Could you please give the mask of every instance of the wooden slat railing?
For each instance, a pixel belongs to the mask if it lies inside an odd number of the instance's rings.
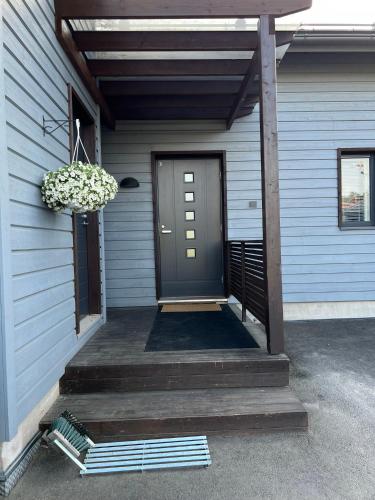
[[[265,265],[263,244],[263,240],[245,241],[241,241],[235,240],[227,242],[227,264],[228,286],[230,294],[234,296],[242,305],[242,320],[246,322],[246,309],[261,322],[268,329],[268,305],[266,289]]]

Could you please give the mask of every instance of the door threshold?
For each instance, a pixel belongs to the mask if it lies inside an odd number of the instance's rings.
[[[158,300],[158,304],[160,305],[167,304],[173,304],[194,303],[214,303],[225,304],[229,303],[227,298],[219,297],[207,298],[203,297],[201,298],[194,298],[172,299],[174,298],[162,299]]]

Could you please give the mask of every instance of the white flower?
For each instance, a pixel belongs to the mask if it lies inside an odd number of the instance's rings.
[[[68,208],[78,212],[95,211],[102,208],[112,199],[116,196],[118,189],[117,181],[100,166],[87,164],[80,162],[76,162],[72,164],[62,167],[56,171],[45,174],[41,189],[43,201],[51,208],[56,211],[61,211]]]

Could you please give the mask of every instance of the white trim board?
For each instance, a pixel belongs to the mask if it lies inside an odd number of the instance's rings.
[[[84,317],[84,318],[80,320],[80,331],[77,337],[80,338],[84,336],[90,331],[92,327],[98,327],[98,323],[96,323],[104,318],[101,314],[91,314],[93,315],[88,315]]]
[[[358,301],[354,302],[325,302],[303,303],[283,303],[284,317],[285,321],[319,320],[332,319],[346,319],[375,318],[375,301]],[[248,318],[255,323],[260,323],[252,314],[247,311],[246,313]],[[237,303],[237,307],[241,310],[241,305]]]
[[[355,302],[325,302],[303,303],[284,303],[284,320],[287,321],[333,319],[368,318],[375,317],[375,301],[357,301]]]
[[[59,396],[59,384],[58,381],[45,396],[33,409],[18,427],[17,434],[9,441],[0,443],[0,471],[5,471],[17,458],[23,451],[27,445],[39,431],[39,423],[42,418]]]

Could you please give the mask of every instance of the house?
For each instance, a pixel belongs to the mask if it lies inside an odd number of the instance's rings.
[[[311,0],[231,1],[161,2],[57,0],[9,0],[1,3],[0,100],[1,193],[0,206],[0,485],[6,494],[20,476],[38,447],[40,424],[61,407],[89,406],[96,416],[89,420],[95,432],[108,436],[194,432],[194,401],[208,412],[196,428],[208,431],[307,428],[306,411],[288,388],[288,359],[284,352],[283,320],[374,316],[375,308],[374,263],[375,51],[373,27],[307,27],[297,30],[274,28],[273,18],[310,7]],[[228,300],[242,304],[242,320],[249,314],[265,326],[267,348],[200,353],[143,353],[158,303],[224,303]],[[52,213],[41,201],[40,188],[44,173],[70,162],[77,118],[89,158],[102,164],[123,186],[103,212],[91,214]],[[157,414],[170,397],[181,415]],[[143,422],[125,415],[128,405],[133,412],[143,412]],[[246,18],[259,18],[259,32]],[[111,420],[104,415],[107,407],[118,416]],[[275,65],[278,78],[276,113]],[[214,401],[219,411],[215,417],[211,414]]]

